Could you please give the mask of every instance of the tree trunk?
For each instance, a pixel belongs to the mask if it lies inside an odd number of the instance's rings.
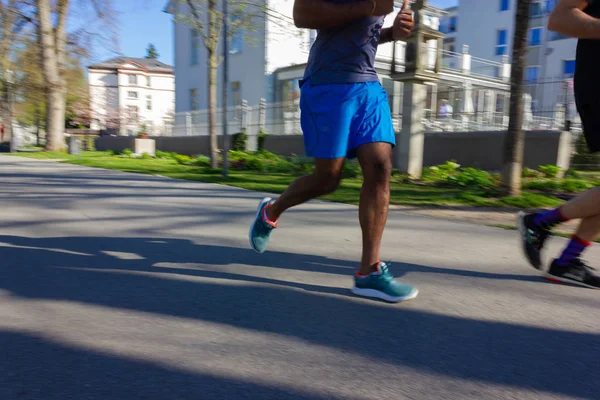
[[[217,56],[215,51],[208,50],[209,59],[208,66],[208,82],[209,90],[208,94],[209,116],[210,151],[211,164],[211,168],[218,168],[218,145],[216,128],[217,114],[216,116],[217,102]]]
[[[65,122],[66,100],[66,91],[59,89],[54,90],[49,90],[47,95],[48,109],[47,125],[46,149],[49,151],[64,151],[66,144],[64,138]]]
[[[0,143],[6,143],[11,142],[12,138],[12,130],[13,114],[11,108],[11,102],[10,95],[11,97],[10,89],[6,88],[0,101],[0,112],[2,113],[0,116],[3,122],[3,129],[2,136],[0,139]]]
[[[56,26],[54,26],[49,0],[36,0],[39,22],[39,30],[44,77],[47,83],[47,92],[48,114],[46,126],[46,151],[63,151],[65,147],[64,134],[66,102],[65,57],[66,45],[66,22],[69,0],[63,0],[58,2],[57,12],[58,16]]]
[[[502,174],[502,194],[506,196],[521,196],[521,181],[523,165],[524,146],[523,117],[523,101],[524,87],[523,82],[525,61],[527,46],[527,36],[529,21],[529,9],[531,0],[518,0],[515,21],[515,30],[513,42],[511,77],[511,90],[509,114],[509,124],[504,144],[504,162]]]

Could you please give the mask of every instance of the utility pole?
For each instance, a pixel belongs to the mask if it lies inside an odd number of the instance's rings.
[[[229,83],[228,70],[229,63],[228,36],[228,0],[223,0],[223,69],[222,106],[223,114],[223,135],[224,143],[223,148],[224,152],[223,159],[223,167],[222,171],[223,177],[228,177],[229,161],[228,155],[229,149],[228,126],[228,118],[227,114],[228,106],[228,87]]]

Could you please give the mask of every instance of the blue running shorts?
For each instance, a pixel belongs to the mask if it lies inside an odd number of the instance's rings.
[[[395,148],[395,135],[386,91],[379,82],[372,82],[340,84],[311,85],[310,80],[302,82],[300,102],[301,119],[306,155],[313,158],[326,159],[341,158],[346,157],[350,159],[356,157],[356,151],[358,147],[367,143],[382,142],[390,143]]]

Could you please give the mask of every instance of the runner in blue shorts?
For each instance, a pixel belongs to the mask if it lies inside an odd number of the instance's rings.
[[[318,35],[311,49],[307,66],[301,84],[300,109],[306,154],[314,159],[315,168],[313,174],[296,179],[278,199],[265,198],[260,202],[255,219],[250,230],[250,242],[253,249],[261,253],[266,250],[270,236],[285,210],[336,190],[342,178],[342,170],[346,159],[357,158],[362,168],[364,179],[360,197],[359,219],[362,230],[363,253],[360,268],[355,274],[353,292],[361,296],[377,298],[392,302],[408,300],[417,296],[417,289],[393,279],[387,265],[380,260],[380,245],[386,221],[390,196],[389,182],[392,168],[392,150],[395,145],[395,135],[386,93],[379,81],[374,65],[378,44],[404,39],[410,35],[414,22],[406,0],[390,28],[382,29],[385,16],[393,12],[394,0],[294,0],[294,20],[297,27],[318,30]]]

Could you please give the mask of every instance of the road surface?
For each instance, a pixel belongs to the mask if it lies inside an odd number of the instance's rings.
[[[412,302],[396,305],[353,297],[348,288],[361,251],[356,207],[322,202],[301,206],[285,215],[273,237],[271,251],[259,256],[248,249],[247,232],[261,194],[233,188],[4,156],[0,158],[0,399],[66,400],[107,399],[281,400],[368,399],[600,399],[600,291],[545,282],[521,259],[516,232],[391,212],[383,246],[385,260],[391,260],[393,273],[418,287],[421,295]],[[596,245],[587,254],[590,261],[600,266],[600,247]],[[552,240],[547,257],[559,252],[565,239]]]

